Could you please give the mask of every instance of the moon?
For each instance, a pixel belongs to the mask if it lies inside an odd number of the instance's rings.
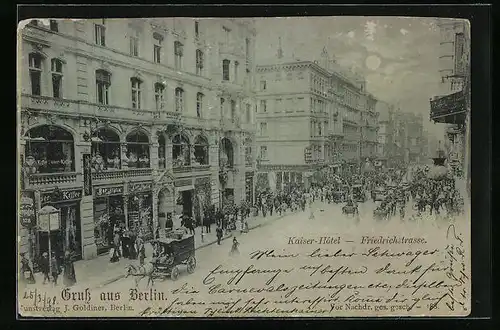
[[[371,55],[367,57],[365,61],[365,64],[368,69],[373,70],[373,71],[378,69],[381,63],[381,61],[379,57],[375,55]]]

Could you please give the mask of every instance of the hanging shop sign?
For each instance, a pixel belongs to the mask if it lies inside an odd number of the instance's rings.
[[[152,183],[130,183],[128,187],[128,193],[131,194],[139,192],[151,191],[153,187],[152,188]]]
[[[123,195],[124,191],[124,187],[122,186],[115,186],[111,187],[99,187],[95,188],[94,193],[95,196],[98,197],[106,196],[119,195]]]
[[[93,195],[92,194],[92,168],[91,155],[89,154],[83,154],[83,172],[84,188],[84,192],[85,196]]]
[[[37,226],[39,231],[45,232],[59,230],[60,228],[60,210],[55,208],[51,206],[44,206],[39,212],[38,221]]]
[[[33,226],[35,223],[35,201],[33,192],[23,192],[21,199],[20,212],[20,219],[21,225],[28,228]]]
[[[80,200],[81,199],[83,194],[81,189],[77,189],[79,190],[67,190],[59,191],[56,193],[52,192],[42,193],[40,197],[42,206],[44,206],[48,204],[55,203],[70,201]]]

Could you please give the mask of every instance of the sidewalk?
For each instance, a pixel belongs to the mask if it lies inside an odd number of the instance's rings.
[[[109,262],[109,255],[106,254],[90,260],[81,260],[74,263],[75,270],[77,281],[76,287],[80,287],[98,289],[124,278],[126,274],[126,266],[130,264],[138,264],[139,260],[133,260],[122,258],[118,262],[112,263]],[[204,233],[203,242],[201,233],[202,227],[195,228],[195,250],[215,244],[217,241],[215,225],[211,225],[211,233]],[[282,215],[273,213],[272,217],[268,214],[266,218],[261,216],[255,217],[250,217],[247,221],[250,230],[263,226],[286,215],[292,214],[292,211]],[[152,257],[152,246],[146,243],[146,262]],[[37,285],[43,283],[43,275],[38,272],[35,276]],[[230,239],[233,235],[230,231],[221,240]],[[59,276],[57,287],[63,287],[62,280],[62,276]],[[48,288],[51,284],[46,284]]]

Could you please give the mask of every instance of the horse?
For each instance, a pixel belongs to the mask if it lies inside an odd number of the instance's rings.
[[[151,262],[150,262],[143,265],[137,265],[129,264],[126,268],[126,274],[125,278],[128,278],[130,276],[134,276],[135,278],[135,284],[137,288],[139,283],[139,282],[146,277],[148,278],[147,287],[151,286],[151,288],[154,284],[154,278],[153,274],[155,270],[155,265]]]
[[[359,212],[357,207],[353,205],[346,205],[342,207],[342,214],[349,215],[359,215]]]

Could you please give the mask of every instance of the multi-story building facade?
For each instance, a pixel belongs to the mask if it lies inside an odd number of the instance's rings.
[[[440,19],[438,23],[441,35],[439,54],[441,82],[439,89],[436,94],[440,95],[433,98],[430,103],[430,117],[435,123],[447,124],[446,133],[445,146],[449,163],[458,173],[463,172],[464,168],[466,153],[466,132],[470,109],[470,84],[469,80],[470,74],[470,29],[467,21],[452,19]]]
[[[233,195],[236,203],[246,198],[253,199],[254,98],[252,90],[255,68],[255,31],[250,20],[136,19],[96,19],[92,20],[52,20],[47,24],[34,20],[20,31],[18,77],[19,87],[21,178],[24,201],[33,201],[38,226],[25,219],[21,232],[21,250],[30,253],[33,261],[46,249],[50,238],[54,252],[70,247],[79,257],[88,259],[107,251],[112,243],[114,226],[122,226],[147,238],[172,225],[178,215],[187,214],[199,219],[208,205],[220,205],[223,196]],[[59,213],[57,225],[50,235],[40,230],[41,208]]]
[[[260,182],[272,189],[281,189],[287,182],[306,183],[314,171],[328,165],[336,171],[341,171],[342,162],[347,161],[359,165],[360,158],[361,114],[364,108],[360,97],[367,95],[364,90],[365,82],[359,77],[351,77],[330,58],[324,48],[319,61],[303,61],[284,58],[281,49],[278,49],[278,58],[258,65],[256,70],[257,96],[257,145]],[[367,145],[377,145],[376,136],[367,135]],[[370,109],[370,119],[375,117],[373,105]],[[369,128],[373,129],[374,121],[369,120]]]
[[[392,154],[392,151],[394,147],[393,136],[393,130],[391,118],[394,111],[393,106],[386,102],[379,100],[376,105],[376,110],[379,114],[378,122],[379,128],[377,135],[378,142],[377,149],[377,157],[381,164],[382,165],[387,165],[388,161]]]
[[[372,163],[377,157],[378,143],[378,132],[380,128],[379,123],[379,114],[376,110],[377,99],[372,95],[367,92],[364,96],[366,105],[361,112],[361,120],[360,124],[361,136],[360,144],[361,148],[360,153],[360,158],[363,160],[369,159]]]
[[[392,140],[392,145],[390,148],[390,162],[392,165],[403,164],[415,164],[424,161],[422,157],[423,124],[423,118],[421,114],[407,113],[403,112],[399,109],[392,112],[390,122],[391,122]]]

